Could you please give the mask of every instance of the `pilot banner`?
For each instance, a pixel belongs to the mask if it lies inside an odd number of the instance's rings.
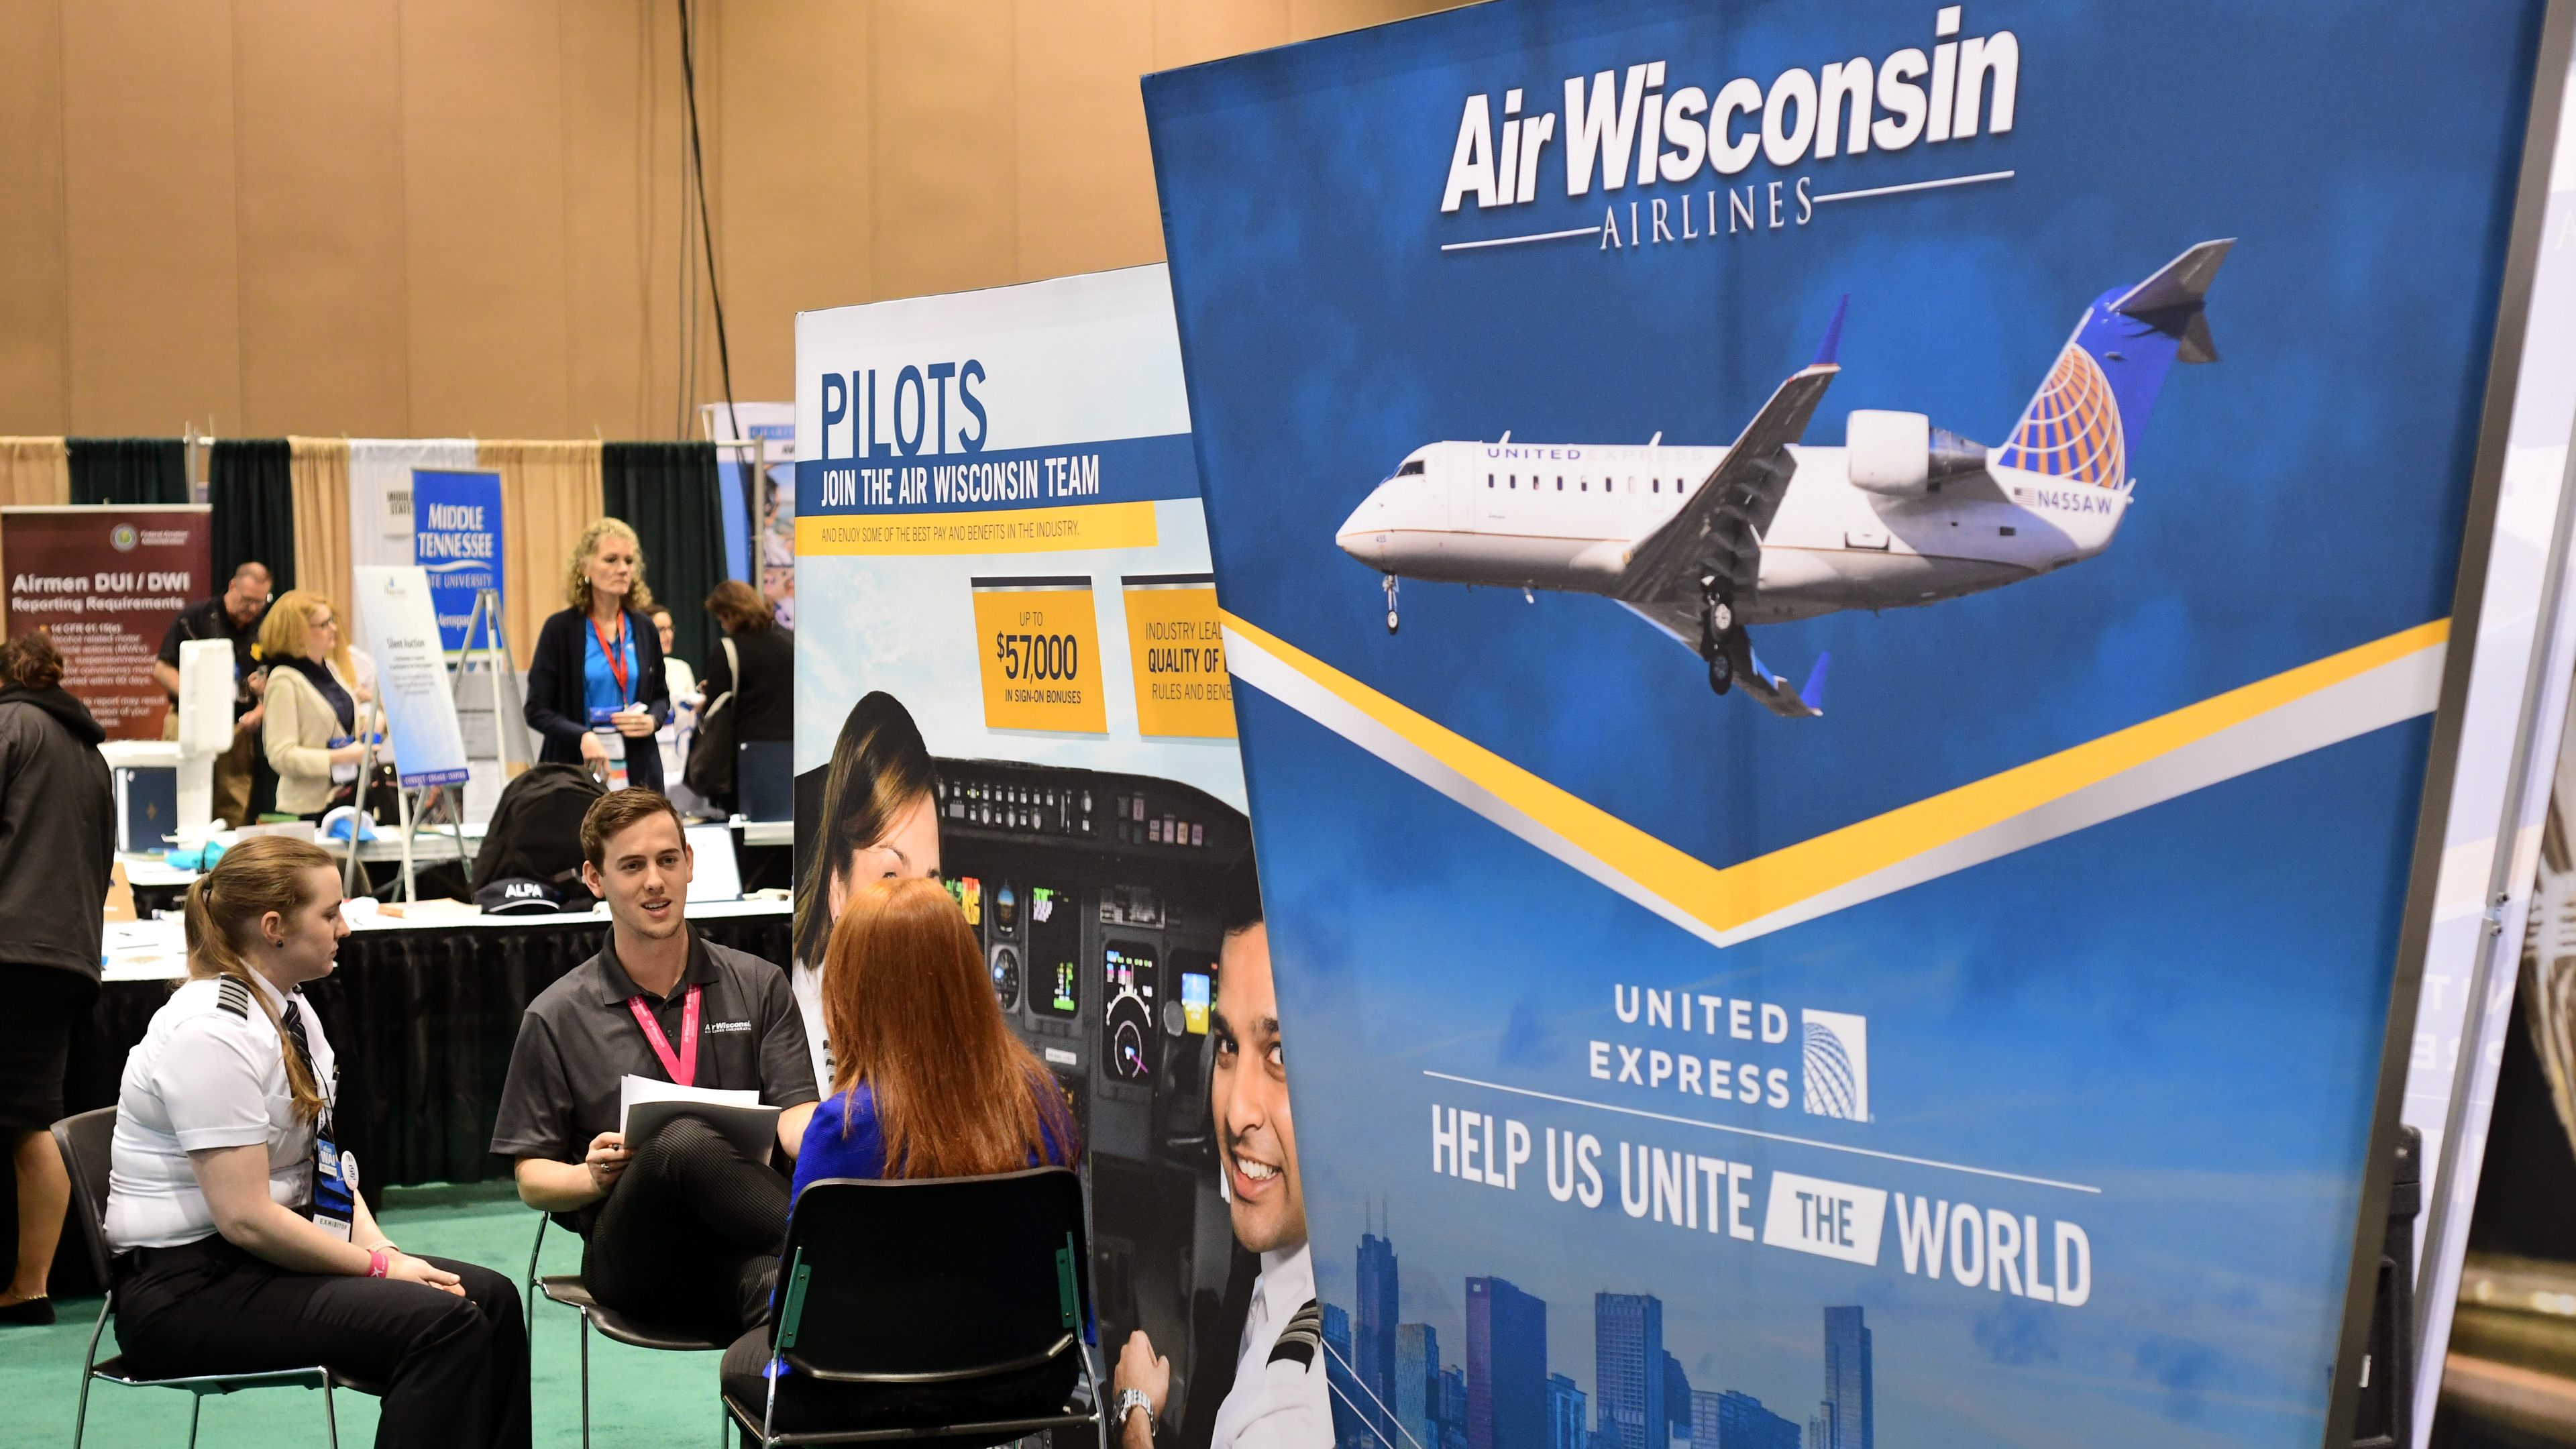
[[[2542,10],[1985,4],[1496,3],[1148,78],[1145,91],[1267,902],[1339,1438],[1346,1449],[1666,1449],[1670,1445],[2317,1445],[2326,1420]]]
[[[1136,1330],[1174,1363],[1173,1425],[1212,1417],[1242,1326],[1253,1267],[1235,1252],[1210,1129],[1211,1003],[1224,952],[1222,903],[1251,846],[1166,275],[1157,266],[986,291],[805,313],[798,320],[796,745],[797,993],[818,1050],[825,1050],[816,973],[838,904],[853,883],[896,873],[944,877],[977,933],[1003,1014],[1067,1092],[1087,1146],[1103,1368]]]

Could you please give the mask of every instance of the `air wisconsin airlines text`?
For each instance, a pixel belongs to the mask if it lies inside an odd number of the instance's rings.
[[[1727,233],[1807,224],[1816,199],[1807,176],[1688,189],[1704,175],[1732,178],[1761,160],[1783,170],[1805,163],[2008,133],[2014,124],[2021,56],[2013,31],[1960,38],[1963,6],[1936,11],[1933,47],[1906,46],[1875,60],[1865,56],[1784,70],[1767,84],[1741,76],[1709,90],[1695,83],[1668,87],[1668,63],[1661,59],[1564,79],[1562,112],[1524,113],[1524,89],[1505,90],[1498,115],[1491,92],[1466,97],[1441,202],[1442,213],[1456,213],[1468,199],[1485,212],[1535,202],[1549,148],[1562,158],[1565,197],[1669,186],[1679,193],[1607,202],[1600,231],[1603,250],[1719,235],[1721,208]]]

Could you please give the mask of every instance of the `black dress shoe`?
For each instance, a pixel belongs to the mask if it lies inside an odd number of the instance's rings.
[[[49,1297],[40,1296],[0,1308],[0,1326],[46,1326],[56,1323],[56,1317]]]

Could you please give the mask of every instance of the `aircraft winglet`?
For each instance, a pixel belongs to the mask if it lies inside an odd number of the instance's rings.
[[[1822,714],[1822,701],[1831,655],[1828,651],[1820,653],[1799,696],[1808,709],[1818,715]]]
[[[1842,294],[1819,349],[1810,366],[1835,366],[1844,317],[1848,306],[1849,294]]]

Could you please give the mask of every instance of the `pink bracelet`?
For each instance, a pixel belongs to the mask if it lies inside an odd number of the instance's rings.
[[[369,1249],[370,1263],[367,1276],[374,1279],[382,1279],[387,1277],[390,1261],[389,1251],[384,1248]]]

